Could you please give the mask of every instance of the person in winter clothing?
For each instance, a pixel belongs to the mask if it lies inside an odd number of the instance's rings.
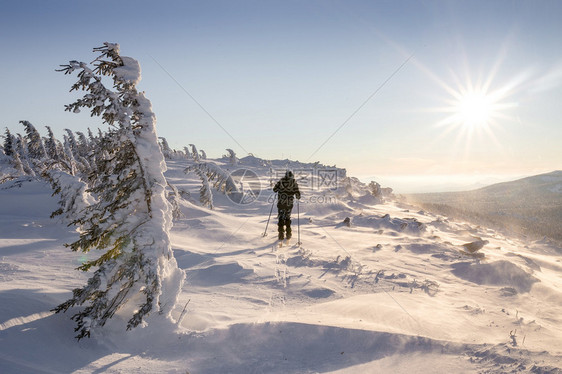
[[[290,239],[292,235],[291,226],[291,211],[293,207],[294,197],[300,199],[301,195],[296,181],[292,172],[291,171],[287,171],[284,177],[277,182],[273,189],[274,192],[278,193],[278,201],[277,205],[278,211],[278,236],[279,240],[283,240],[286,232],[286,238]]]

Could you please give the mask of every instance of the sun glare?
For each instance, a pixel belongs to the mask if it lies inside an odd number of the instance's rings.
[[[498,135],[517,119],[513,110],[517,107],[517,103],[511,100],[520,85],[527,79],[527,75],[522,73],[501,84],[497,80],[497,73],[501,60],[493,67],[487,77],[480,74],[475,78],[468,70],[460,73],[463,78],[453,72],[448,82],[427,69],[423,69],[443,90],[446,96],[436,98],[441,105],[426,109],[430,112],[437,114],[433,134],[435,135],[427,145],[431,149],[447,149],[450,153],[448,160],[459,162],[455,165],[474,165],[486,154],[493,154],[497,157],[505,157],[505,144]]]
[[[459,122],[464,126],[470,129],[473,129],[477,127],[486,126],[494,115],[493,110],[493,104],[492,99],[483,92],[471,92],[460,97],[454,109]]]
[[[436,127],[445,129],[435,141],[442,139],[452,133],[457,133],[457,139],[455,143],[465,143],[468,148],[474,136],[493,141],[499,148],[500,144],[495,136],[494,131],[503,127],[501,123],[506,123],[514,118],[508,112],[517,105],[512,102],[507,102],[506,99],[513,94],[513,84],[501,86],[494,90],[490,90],[493,74],[487,82],[480,84],[475,84],[468,77],[465,82],[457,80],[458,86],[452,87],[443,83],[442,86],[450,96],[443,101],[444,106],[430,109],[443,115],[442,119],[436,123]]]

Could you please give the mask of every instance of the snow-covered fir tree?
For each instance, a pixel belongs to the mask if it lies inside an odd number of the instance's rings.
[[[174,185],[168,182],[167,184],[171,191],[168,192],[167,197],[167,198],[171,205],[172,209],[172,216],[174,220],[180,219],[185,217],[185,216],[181,211],[180,207],[181,193],[178,188]]]
[[[189,145],[191,148],[191,155],[193,159],[195,162],[199,162],[200,161],[200,157],[196,146],[193,144],[189,144]]]
[[[51,129],[49,126],[46,126],[47,130],[47,136],[44,143],[45,146],[45,150],[48,158],[53,161],[58,161],[62,158],[61,157],[59,153],[59,148],[57,142]]]
[[[229,153],[228,154],[223,156],[223,157],[227,157],[229,160],[230,165],[235,165],[238,163],[238,159],[235,153],[232,149],[227,149],[225,150]]]
[[[25,138],[20,135],[22,134],[18,134],[14,138],[14,144],[15,146],[14,151],[17,155],[14,156],[14,160],[19,164],[17,168],[23,170],[23,174],[35,177],[36,175],[34,168],[29,156],[27,143]]]
[[[213,181],[213,187],[219,191],[225,194],[234,193],[240,193],[240,191],[237,184],[229,173],[216,164],[212,162],[200,162],[189,167],[184,170],[185,173],[196,172],[200,176],[202,175],[196,171],[198,170],[205,174],[207,183]],[[202,180],[205,185],[205,180],[202,179]]]
[[[3,145],[3,151],[5,155],[11,157],[14,153],[14,137],[11,133],[8,128],[6,128]]]
[[[56,312],[65,311],[72,307],[83,306],[72,318],[77,322],[78,339],[89,336],[93,328],[102,326],[121,308],[132,303],[141,303],[132,306],[133,314],[128,316],[127,329],[133,328],[155,316],[163,315],[168,319],[182,287],[184,273],[177,265],[171,249],[169,234],[172,222],[171,208],[165,194],[166,181],[164,177],[165,161],[159,146],[155,128],[156,119],[149,100],[135,88],[140,79],[140,65],[135,59],[119,55],[119,44],[105,43],[102,47],[93,49],[100,54],[93,62],[93,67],[83,62],[71,61],[60,70],[67,74],[78,72],[78,81],[72,86],[71,91],[80,89],[87,92],[83,97],[66,106],[67,111],[78,113],[81,108],[89,108],[92,115],[98,116],[111,127],[106,133],[102,133],[95,149],[95,170],[88,174],[89,191],[97,201],[80,212],[73,222],[80,227],[80,238],[69,245],[72,250],[85,252],[96,249],[105,251],[97,259],[86,262],[79,269],[86,271],[97,268],[85,286],[74,290],[72,298],[55,308]],[[102,76],[110,76],[113,81],[113,89],[107,88],[102,81]]]
[[[28,121],[23,120],[19,122],[25,127],[27,150],[29,157],[34,160],[38,162],[42,160],[46,157],[46,153],[44,145],[41,136],[34,126]]]
[[[51,184],[55,194],[60,195],[59,204],[59,209],[51,213],[51,218],[58,216],[62,216],[64,222],[71,222],[85,210],[85,209],[96,201],[88,191],[88,184],[68,172],[58,170],[53,168],[44,172],[42,176],[45,180]]]
[[[194,167],[193,171],[198,175],[201,180],[202,184],[200,188],[200,195],[199,199],[201,204],[208,207],[209,209],[213,209],[214,205],[213,204],[213,197],[212,192],[207,175],[203,170]]]
[[[76,144],[78,153],[80,156],[85,158],[88,157],[89,151],[90,151],[89,142],[84,133],[80,132],[76,132],[76,133],[78,137]]]
[[[74,133],[69,129],[65,129],[66,134],[64,140],[65,138],[65,143],[69,145],[67,147],[71,150],[74,157],[75,159],[77,155],[79,155],[78,149],[78,145]]]
[[[183,147],[185,155],[188,160],[191,159],[192,159],[192,155],[190,149],[186,146]]]
[[[165,137],[159,137],[160,143],[160,147],[163,154],[166,159],[171,159],[172,157],[173,152],[168,143]]]
[[[68,172],[72,175],[76,175],[78,171],[77,162],[74,156],[74,152],[72,150],[71,141],[69,141],[69,138],[66,134],[62,136],[64,140],[63,147],[63,151],[65,161],[66,159],[67,168]]]

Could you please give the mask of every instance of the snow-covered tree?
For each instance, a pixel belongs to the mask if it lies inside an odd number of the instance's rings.
[[[230,165],[235,165],[238,163],[238,159],[235,153],[232,149],[227,149],[225,150],[229,153],[228,154],[223,156],[229,158],[229,161]]]
[[[1,147],[0,145],[0,184],[4,183],[8,181],[16,178],[25,174],[23,170],[22,164],[18,154],[14,148],[15,137],[11,134],[8,128],[6,128],[5,136],[4,134],[4,141]]]
[[[71,222],[85,210],[89,206],[95,202],[94,198],[88,191],[88,185],[78,178],[66,172],[53,169],[44,172],[42,177],[50,183],[54,191],[53,195],[57,194],[60,195],[59,208],[51,214],[51,218],[61,215],[64,221]]]
[[[80,227],[80,238],[69,245],[72,250],[85,252],[95,249],[106,251],[98,258],[84,263],[79,269],[85,271],[98,267],[84,287],[74,289],[72,298],[55,308],[56,312],[65,311],[74,306],[86,306],[71,318],[77,322],[78,339],[89,336],[92,329],[104,325],[118,310],[131,303],[132,314],[128,320],[127,329],[134,328],[151,316],[163,315],[168,318],[180,292],[185,274],[177,265],[171,249],[169,234],[172,222],[170,203],[166,200],[164,171],[166,167],[155,130],[156,121],[150,102],[143,93],[137,91],[136,86],[140,79],[140,65],[135,59],[119,55],[119,44],[106,43],[101,47],[93,49],[100,54],[93,62],[94,67],[82,62],[71,61],[60,70],[68,75],[78,71],[78,81],[72,86],[71,91],[80,89],[87,92],[83,97],[66,106],[67,111],[78,113],[81,108],[89,108],[92,116],[99,116],[111,129],[103,133],[95,149],[96,165],[95,170],[88,174],[87,182],[96,202],[84,209],[73,222]],[[109,76],[113,81],[113,89],[107,88],[102,81],[102,76]]]
[[[76,142],[77,148],[77,150],[80,156],[84,158],[88,157],[90,150],[89,142],[87,138],[84,133],[80,132],[75,132],[78,136],[78,138]]]
[[[191,171],[196,172],[197,169],[202,172],[206,175],[209,182],[213,181],[213,187],[219,191],[227,194],[232,192],[239,193],[240,191],[237,184],[229,173],[221,168],[217,164],[210,162],[205,163],[201,162],[196,164],[185,169],[186,174]]]
[[[10,157],[13,156],[14,152],[14,137],[11,133],[7,127],[4,135],[3,150],[5,155]]]
[[[64,140],[65,138],[65,147],[68,147],[72,152],[74,157],[75,157],[79,154],[78,151],[78,146],[75,135],[74,134],[71,129],[65,129],[66,134]]]
[[[26,174],[18,154],[14,153],[11,157],[7,156],[2,152],[0,152],[0,185],[8,181],[24,176]]]
[[[213,197],[212,192],[207,175],[200,169],[194,169],[193,171],[199,176],[202,182],[200,189],[200,203],[205,206],[206,206],[210,209],[213,209]]]
[[[47,130],[47,137],[44,142],[45,148],[46,153],[48,158],[56,162],[60,160],[61,158],[59,151],[57,142],[51,129],[49,126],[46,126]]]
[[[194,161],[199,162],[200,160],[199,154],[197,148],[194,144],[189,144],[191,148],[191,155]]]
[[[46,154],[44,145],[41,136],[34,126],[28,121],[23,120],[19,122],[25,127],[27,150],[29,157],[33,160],[39,165],[41,161],[45,160]]]
[[[166,159],[171,159],[174,152],[173,151],[170,147],[165,137],[159,137],[160,141],[160,146],[163,154]]]
[[[88,137],[90,145],[94,145],[96,142],[96,138],[93,133],[91,129],[89,128],[87,129],[88,133]]]
[[[14,159],[18,164],[17,168],[22,170],[25,175],[29,175],[35,178],[36,174],[31,161],[29,157],[28,149],[26,139],[19,134],[14,137],[14,152],[18,155],[14,155]]]
[[[201,160],[206,160],[207,158],[206,152],[204,150],[200,150],[201,157],[200,155]]]
[[[181,197],[182,197],[180,192],[178,188],[174,185],[168,182],[167,184],[171,191],[168,192],[167,197],[167,198],[171,205],[172,209],[172,214],[173,220],[184,218],[185,216],[181,211],[179,202]]]

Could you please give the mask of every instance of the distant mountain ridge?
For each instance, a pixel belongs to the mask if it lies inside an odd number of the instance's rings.
[[[484,187],[473,191],[481,191],[489,193],[519,192],[526,190],[529,192],[541,192],[539,189],[546,193],[550,192],[557,193],[562,193],[562,170],[558,170],[549,173],[537,175],[520,179],[513,181],[499,183]]]
[[[478,224],[487,225],[501,229],[512,231],[518,234],[536,238],[548,237],[562,243],[562,170],[552,172],[496,184],[471,191],[438,193],[414,194],[405,195],[408,201],[423,208],[440,214],[468,220]]]

